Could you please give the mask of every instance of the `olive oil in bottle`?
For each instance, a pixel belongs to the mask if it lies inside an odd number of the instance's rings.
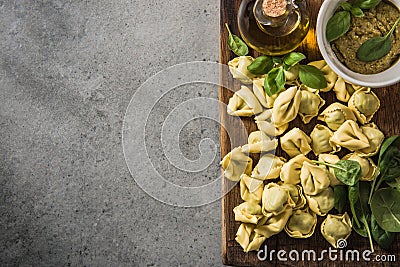
[[[297,48],[307,35],[310,25],[309,13],[307,9],[305,0],[243,0],[239,8],[238,17],[238,25],[241,36],[248,45],[255,50],[261,53],[269,55],[280,55],[285,54]]]

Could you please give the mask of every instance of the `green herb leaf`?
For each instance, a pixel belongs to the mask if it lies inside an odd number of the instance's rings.
[[[347,201],[347,187],[343,185],[338,185],[333,188],[334,190],[334,206],[336,210],[340,213],[342,213]]]
[[[350,12],[345,10],[346,11],[341,11],[334,14],[329,20],[326,27],[326,37],[329,42],[333,41],[337,39],[343,35],[349,30],[350,26],[350,21],[351,19]]]
[[[365,224],[360,224],[360,226],[358,226],[354,219],[354,216],[352,219],[352,227],[354,231],[358,234],[363,237],[368,237],[368,234],[366,229],[364,225]]]
[[[298,52],[291,52],[283,57],[283,61],[285,69],[287,70],[294,66],[294,65],[298,63],[307,57],[303,54]]]
[[[230,50],[238,56],[244,56],[248,54],[248,48],[245,42],[242,40],[237,36],[231,33],[231,32],[227,23],[225,23],[225,25],[227,29],[229,34],[228,37],[228,46]]]
[[[356,161],[350,160],[340,160],[334,164],[324,163],[326,162],[317,161],[313,160],[313,162],[324,165],[334,168],[334,173],[337,179],[343,183],[350,186],[356,186],[358,182],[361,175],[361,168],[360,164]]]
[[[247,68],[251,73],[257,75],[261,75],[266,74],[273,68],[274,64],[271,57],[266,55],[262,55],[264,56],[257,57]]]
[[[376,191],[373,196],[371,202],[371,206],[372,212],[376,220],[378,225],[384,230],[390,232],[400,232],[400,192],[394,189],[390,188],[384,188]]]
[[[398,18],[394,24],[391,29],[385,36],[381,37],[375,37],[370,39],[366,41],[361,45],[357,51],[357,58],[361,61],[365,62],[369,62],[380,59],[381,58],[388,54],[391,49],[391,36],[395,28],[399,22],[400,18]]]
[[[360,17],[364,16],[364,14],[361,8],[357,7],[352,7],[351,10],[350,9],[352,15],[356,17]]]
[[[299,77],[301,82],[307,86],[314,89],[321,89],[326,87],[327,86],[327,82],[325,77],[323,73],[317,68],[313,66],[309,65],[299,65]]]
[[[359,184],[357,183],[356,185],[348,187],[348,197],[351,211],[353,215],[353,219],[358,227],[361,227],[360,219],[358,219],[362,217],[362,214],[357,214],[355,205],[356,205],[357,202],[359,202]]]
[[[348,2],[343,2],[339,5],[344,9],[342,10],[349,11],[350,11],[352,7],[352,5]]]
[[[381,248],[388,250],[393,242],[395,237],[395,233],[389,232],[382,229],[378,224],[374,216],[372,214],[371,219],[371,231],[373,239],[374,239]]]
[[[268,72],[264,81],[264,87],[266,92],[268,96],[271,96],[281,91],[284,87],[286,80],[286,79],[283,68],[281,67],[277,67]]]
[[[382,1],[380,0],[363,0],[359,2],[359,7],[362,9],[370,9],[375,7]]]
[[[396,143],[398,139],[399,140],[400,140],[398,135],[394,135],[386,139],[385,140],[382,144],[380,150],[378,164],[379,164],[383,155],[386,151],[391,145]]]
[[[283,60],[279,57],[273,57],[272,59],[274,64],[275,64],[279,65],[283,63]]]

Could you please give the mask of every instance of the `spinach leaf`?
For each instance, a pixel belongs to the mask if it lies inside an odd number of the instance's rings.
[[[381,1],[382,0],[364,0],[359,2],[359,7],[362,9],[369,9],[373,8],[378,5]]]
[[[388,250],[393,242],[395,237],[395,233],[389,232],[382,229],[378,224],[374,216],[372,214],[371,219],[371,231],[373,238],[381,248]]]
[[[356,161],[348,160],[341,160],[335,163],[336,164],[331,164],[323,162],[313,160],[313,162],[320,164],[326,165],[326,166],[334,168],[334,173],[337,179],[344,183],[345,184],[351,186],[355,186],[358,182],[361,175],[361,168],[360,164]]]
[[[352,219],[352,227],[355,232],[361,236],[364,237],[368,238],[368,235],[367,230],[364,225],[365,224],[361,224],[359,227],[355,222],[354,217]]]
[[[345,185],[338,185],[333,188],[334,190],[334,206],[336,210],[340,213],[344,212],[343,211],[344,206],[346,205],[347,199],[347,189]]]
[[[261,75],[266,74],[273,68],[274,64],[271,57],[266,55],[262,55],[264,56],[257,57],[247,68],[251,73],[257,75]]]
[[[351,16],[349,11],[343,10],[345,11],[340,11],[334,14],[329,20],[326,27],[326,37],[328,41],[329,42],[333,41],[337,39],[343,35],[349,30],[350,26],[350,24]]]
[[[364,62],[368,62],[377,60],[383,57],[387,54],[388,54],[391,49],[392,45],[391,44],[391,36],[393,32],[400,20],[400,18],[398,18],[390,30],[385,36],[381,37],[374,37],[366,41],[361,45],[357,51],[357,58],[362,61]]]
[[[294,66],[294,65],[298,63],[307,57],[303,54],[298,52],[291,52],[283,57],[284,68],[287,70]]]
[[[376,191],[373,196],[371,202],[371,206],[372,212],[379,226],[384,230],[391,232],[400,232],[400,191],[390,188],[384,188]]]
[[[237,36],[231,33],[231,32],[227,23],[225,23],[225,25],[228,31],[228,46],[230,50],[238,56],[244,56],[248,54],[248,48],[245,42],[242,40]]]
[[[398,135],[394,135],[386,139],[385,140],[382,144],[380,150],[378,163],[379,165],[379,161],[380,162],[383,155],[386,151],[391,145],[396,143],[399,139],[400,140]]]
[[[286,77],[284,73],[284,71],[282,67],[276,67],[269,71],[264,81],[264,88],[268,96],[271,96],[277,93],[283,89],[286,81]]]
[[[313,66],[309,65],[299,65],[299,77],[301,82],[307,86],[314,89],[321,89],[326,87],[327,86],[327,82],[325,77],[321,70]]]
[[[359,184],[357,183],[356,185],[348,187],[348,197],[351,211],[353,215],[353,219],[358,227],[361,227],[360,218],[361,218],[363,214],[362,213],[358,214],[356,211],[356,203],[360,202],[359,201]]]

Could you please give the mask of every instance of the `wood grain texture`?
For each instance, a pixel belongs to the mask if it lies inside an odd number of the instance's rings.
[[[271,261],[259,261],[255,252],[245,253],[235,240],[235,235],[240,223],[234,221],[233,208],[242,202],[240,196],[239,183],[230,190],[233,183],[223,178],[222,221],[222,255],[223,263],[227,265],[244,266],[365,266],[398,266],[398,264],[390,263],[366,262],[362,260],[358,262],[337,261],[333,262],[326,259],[322,261],[308,262],[277,261],[276,257]],[[219,87],[219,98],[221,102],[220,115],[222,125],[220,138],[221,146],[221,157],[225,156],[232,148],[247,143],[247,133],[257,130],[253,118],[241,118],[247,131],[240,130],[240,121],[226,114],[226,105],[233,92],[226,88],[233,88],[236,92],[240,87],[240,83],[233,80],[229,73],[221,68],[221,82],[224,86]],[[386,137],[400,133],[400,84],[373,90],[381,100],[381,107],[373,120],[384,133]],[[293,249],[301,250],[312,249],[320,252],[324,249],[328,249],[329,245],[321,235],[319,225],[324,218],[320,218],[314,235],[307,239],[294,239],[287,236],[284,232],[272,237],[265,242],[269,250],[277,250],[282,249],[288,252]],[[238,30],[236,21],[237,13],[241,0],[221,0],[220,41],[220,63],[225,64],[236,56],[227,48],[227,33],[224,24],[228,23],[233,33],[238,34]],[[305,40],[297,50],[306,54],[309,60],[322,59],[317,47],[315,32],[316,17],[320,6],[323,0],[307,0],[311,18],[311,29]],[[348,241],[348,249],[357,249],[361,251],[369,248],[368,240],[359,236],[353,232]],[[289,128],[300,127],[309,135],[317,122],[315,118],[305,126],[298,117],[296,120],[290,123]],[[376,254],[394,254],[399,257],[399,240],[398,236],[390,251],[382,251],[375,244]],[[335,100],[333,91],[320,94],[327,102],[322,110]],[[289,158],[282,150],[278,149],[277,155]],[[258,155],[252,155],[255,165],[258,160]],[[249,55],[259,56],[251,50]]]

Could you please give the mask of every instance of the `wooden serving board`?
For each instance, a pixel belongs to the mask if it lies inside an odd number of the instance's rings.
[[[398,266],[399,263],[364,262],[361,258],[360,262],[330,261],[327,257],[322,261],[308,262],[278,261],[276,257],[271,261],[259,261],[256,252],[244,253],[241,247],[235,240],[235,235],[240,223],[234,221],[233,208],[241,203],[239,184],[235,185],[231,191],[232,182],[223,178],[222,221],[222,253],[223,263],[227,265],[246,266],[362,266],[370,265],[375,266]],[[219,98],[221,102],[220,117],[222,124],[220,138],[222,158],[234,147],[247,143],[247,134],[257,129],[253,118],[240,118],[247,131],[240,130],[240,120],[227,114],[225,105],[234,93],[226,88],[239,90],[241,83],[233,79],[227,71],[220,71],[221,82],[224,86],[219,88]],[[386,88],[373,89],[381,101],[381,106],[373,120],[387,137],[391,135],[400,133],[400,83]],[[307,239],[292,239],[283,232],[270,238],[264,243],[268,246],[268,250],[278,250],[282,249],[288,252],[293,249],[300,251],[313,249],[318,252],[329,248],[329,244],[325,241],[320,232],[320,224],[323,218],[319,217],[318,224],[314,235]],[[228,48],[226,40],[228,36],[224,24],[228,23],[233,33],[239,35],[236,19],[238,10],[241,0],[221,0],[220,41],[220,63],[225,64],[236,56]],[[315,27],[318,11],[323,0],[306,0],[311,14],[311,27],[306,39],[296,51],[304,52],[309,60],[317,60],[322,58],[317,45],[315,33]],[[369,248],[368,240],[359,236],[353,231],[348,240],[347,249],[357,249],[361,252]],[[298,118],[289,124],[289,128],[298,127],[310,134],[317,121],[315,117],[309,124],[305,125]],[[395,254],[397,259],[400,257],[400,247],[398,236],[389,251],[383,251],[375,243],[376,254]],[[326,100],[326,104],[322,107],[321,111],[335,100],[333,91],[320,94]],[[278,156],[288,157],[279,147],[277,151]],[[251,155],[255,165],[258,160],[258,155]],[[258,56],[256,52],[250,50],[249,55]]]

